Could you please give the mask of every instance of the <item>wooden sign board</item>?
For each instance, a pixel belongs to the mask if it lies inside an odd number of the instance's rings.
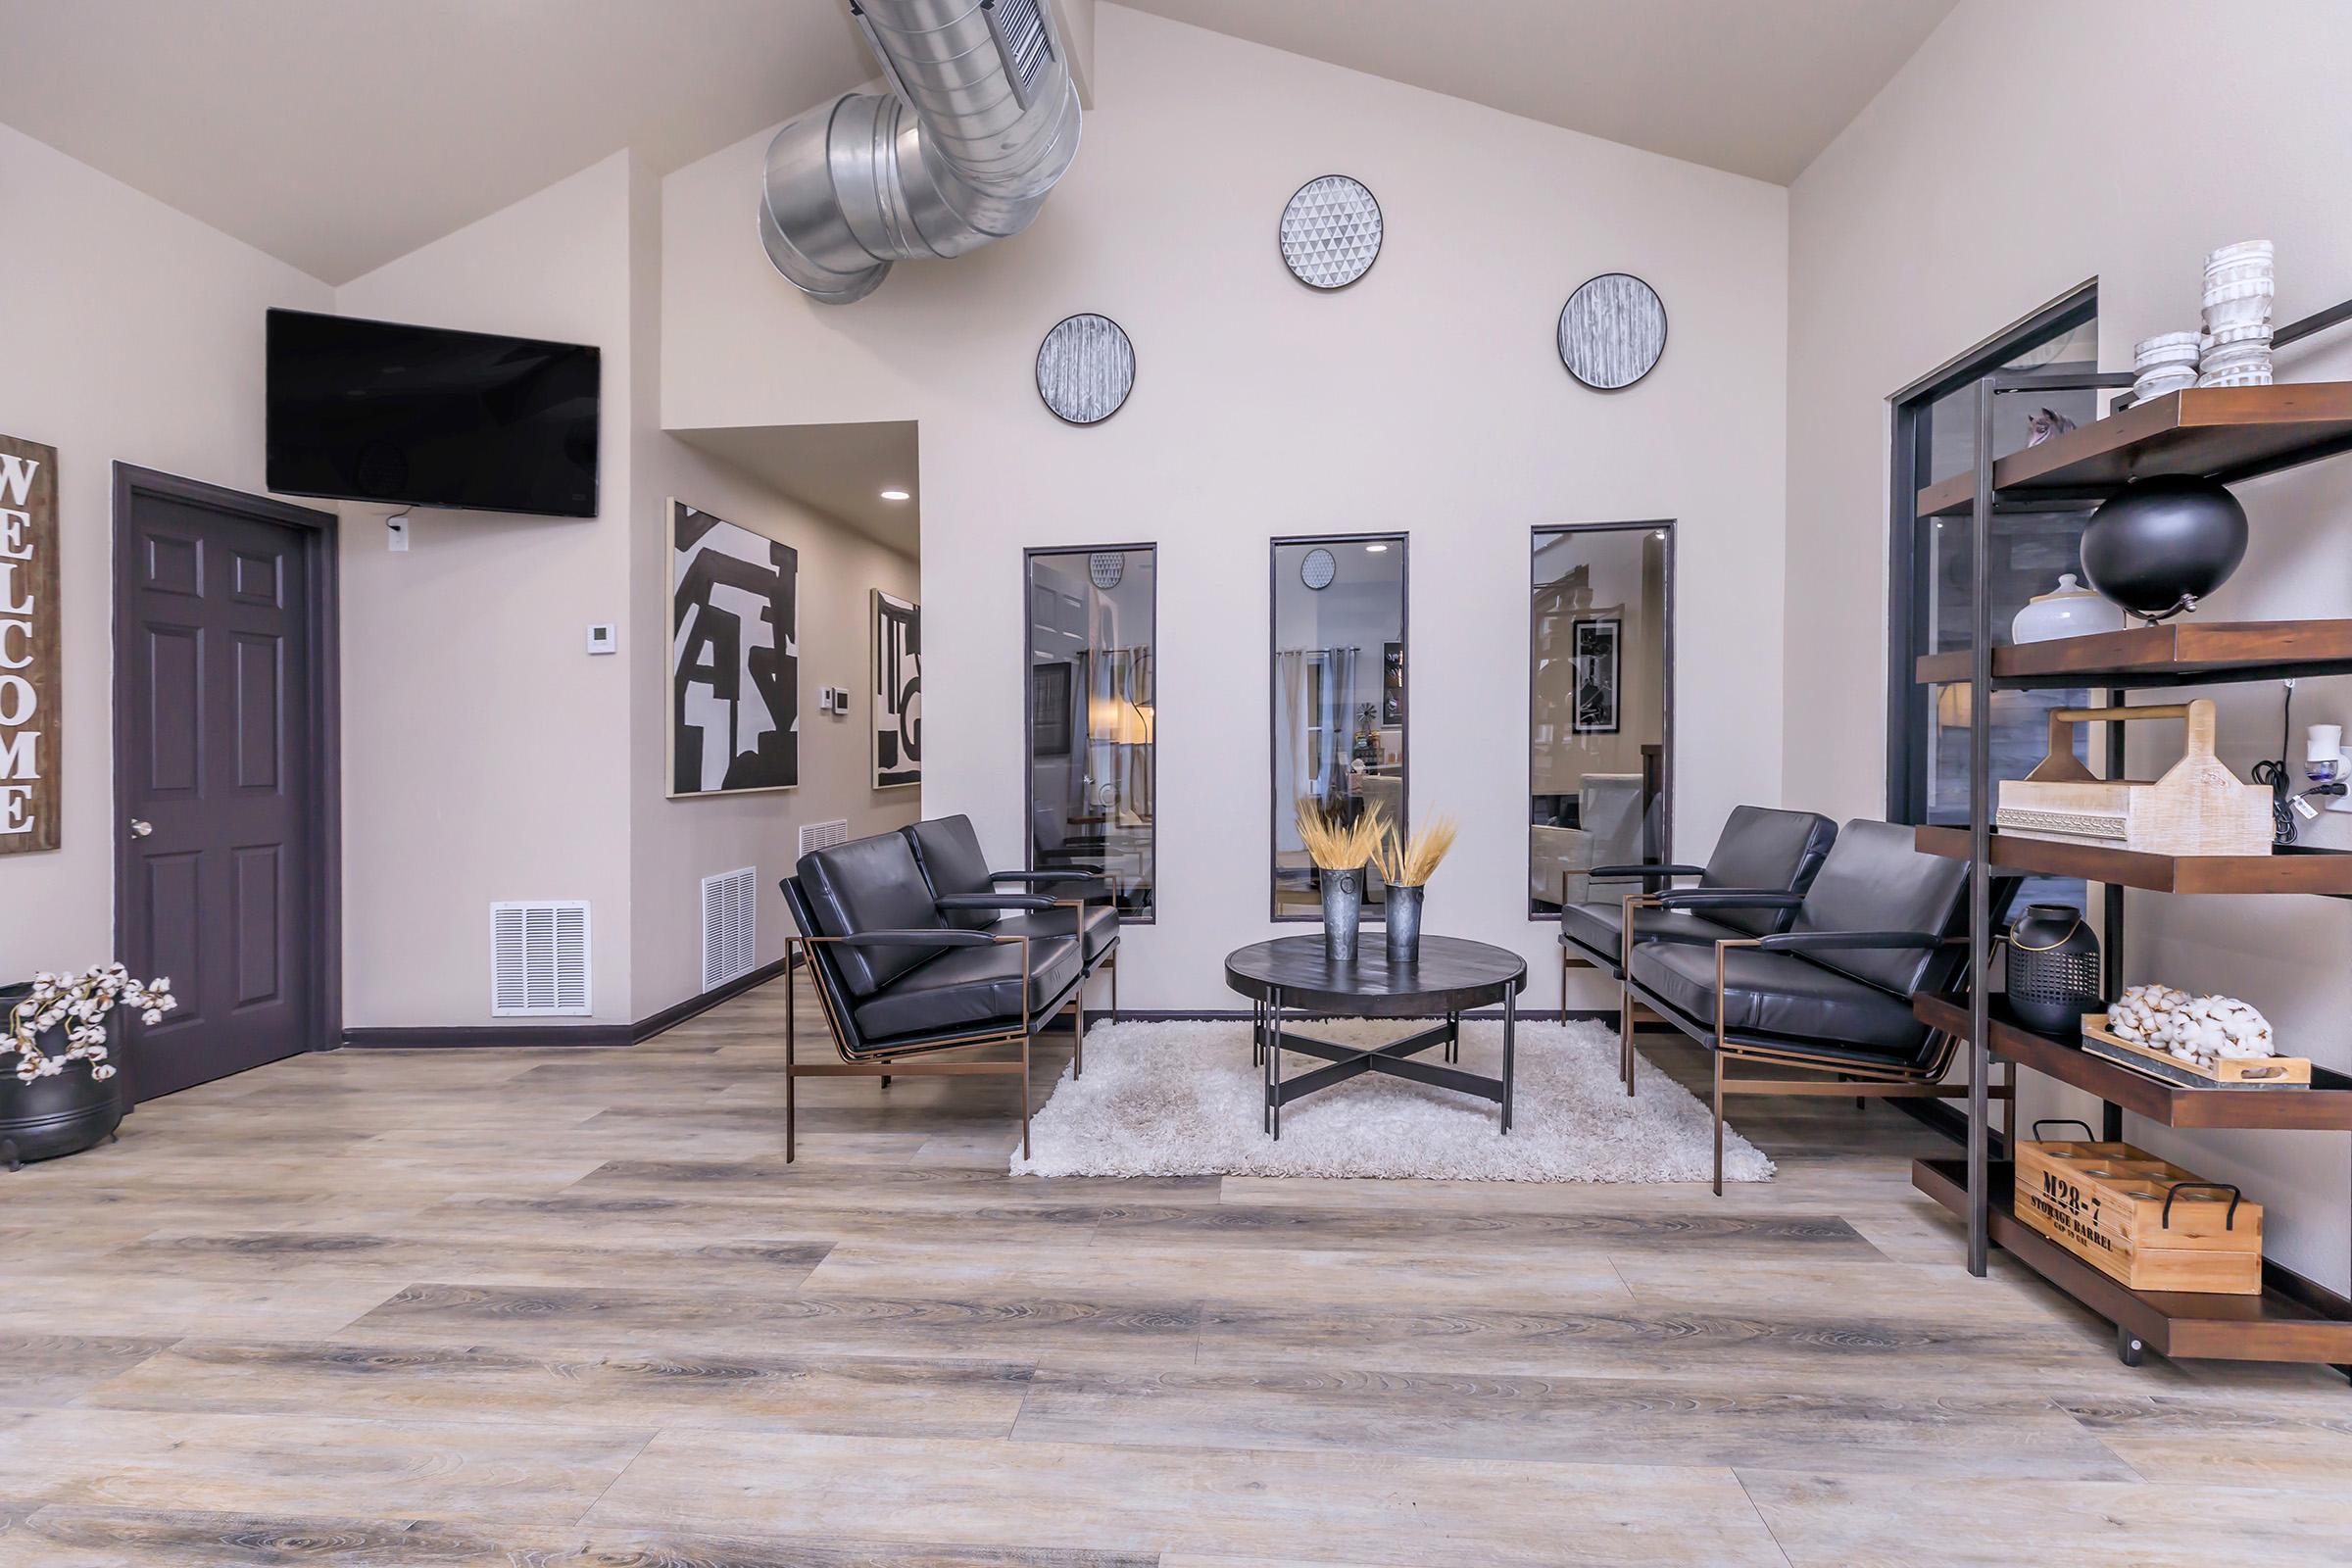
[[[59,594],[56,455],[52,447],[0,435],[0,855],[57,849],[60,844],[60,642],[64,625]]]

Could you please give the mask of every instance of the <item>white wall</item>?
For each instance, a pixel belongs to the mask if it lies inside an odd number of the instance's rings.
[[[488,905],[497,900],[588,899],[597,1018],[622,1022],[639,1015],[630,981],[629,662],[654,658],[666,637],[628,616],[632,503],[630,159],[623,153],[340,287],[334,301],[342,314],[599,345],[604,380],[597,518],[572,519],[416,510],[407,554],[386,551],[381,506],[342,504],[346,1023],[352,1027],[489,1023]],[[619,657],[590,657],[584,649],[588,622],[622,621]]]
[[[604,372],[598,517],[556,519],[417,511],[407,554],[385,550],[381,506],[344,505],[347,1023],[354,1027],[535,1023],[488,1017],[487,907],[495,900],[582,897],[591,903],[595,1017],[615,1023],[643,1018],[700,992],[700,879],[750,864],[760,869],[760,961],[780,957],[787,925],[773,883],[790,866],[800,821],[846,814],[858,831],[876,831],[914,816],[913,795],[867,788],[865,712],[832,720],[810,712],[818,684],[864,685],[867,588],[913,593],[914,564],[662,433],[654,421],[660,319],[660,184],[624,152],[344,286],[335,298],[344,313],[599,345]],[[667,800],[669,499],[671,495],[801,550],[803,788],[729,799]],[[588,656],[585,629],[597,620],[619,623],[618,655]]]
[[[1528,1005],[1553,1006],[1554,935],[1524,917],[1528,530],[1543,522],[1680,517],[1679,721],[1700,759],[1678,779],[1680,842],[1705,847],[1731,807],[1780,778],[1786,192],[1104,4],[1097,17],[1097,102],[1077,165],[1029,233],[949,265],[902,266],[872,298],[847,310],[808,304],[745,241],[766,132],[664,180],[662,421],[668,428],[914,417],[922,422],[928,812],[970,811],[994,859],[1022,854],[1022,547],[1158,542],[1160,924],[1127,939],[1121,1000],[1146,1009],[1230,1006],[1218,963],[1228,949],[1266,934],[1267,539],[1314,531],[1410,531],[1414,689],[1459,695],[1415,707],[1415,809],[1452,811],[1466,831],[1432,891],[1433,927],[1517,946],[1536,965]],[[1551,343],[1559,307],[1582,280],[1610,269],[1639,272],[1660,290],[1673,325],[1659,369],[1631,392],[1598,396],[1567,377]],[[1336,169],[1363,177],[1383,202],[1388,241],[1371,274],[1342,294],[1311,294],[1280,267],[1277,215],[1298,183]],[[1133,335],[1141,372],[1128,407],[1096,428],[1062,426],[1038,404],[1031,368],[1038,338],[1062,315],[1103,311]]]
[[[2242,17],[2181,0],[1966,0],[1906,68],[1791,190],[1786,798],[1837,815],[1881,812],[1883,797],[1888,393],[2087,276],[2100,279],[2100,365],[2127,369],[2137,338],[2195,325],[2203,252],[2248,236],[2277,240],[2281,320],[2352,296],[2352,228],[2342,198],[2352,105],[2320,65],[2352,56],[2352,10],[2333,0],[2280,0]],[[2265,1009],[2293,1050],[2352,1070],[2352,974],[2343,961],[2352,903],[2290,899],[2174,899],[2129,895],[2128,977],[2241,994]],[[2247,563],[2201,612],[2212,619],[2352,615],[2351,467],[2340,460],[2239,487],[2254,523]],[[2342,1289],[2347,1266],[2347,1139],[2328,1134],[2175,1134],[2131,1120],[2129,1137],[2268,1203],[2273,1254]],[[2223,756],[2240,770],[2278,751],[2279,691],[2221,687]],[[2352,377],[2352,334],[2339,331],[2281,354],[2283,379]],[[2352,682],[2303,682],[2295,721],[2352,721]],[[2308,841],[2352,848],[2340,815],[2304,834]],[[2193,81],[2170,108],[2149,112],[2151,83]],[[2135,777],[2163,764],[2176,741],[2136,749]],[[2025,1114],[2046,1114],[2068,1095],[2038,1085]]]
[[[57,448],[64,635],[61,849],[0,858],[0,983],[42,969],[78,968],[115,956],[112,777],[112,466],[118,461],[259,493],[264,481],[264,312],[271,306],[322,310],[332,303],[327,286],[12,129],[0,125],[0,197],[9,215],[0,256],[0,432]]]

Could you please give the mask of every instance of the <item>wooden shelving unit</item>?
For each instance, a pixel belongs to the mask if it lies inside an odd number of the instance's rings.
[[[1994,832],[1989,835],[1990,864],[2001,870],[2091,881],[2171,894],[2294,894],[2352,897],[2352,853],[2290,846],[2267,856],[2170,856]],[[1971,831],[1965,827],[1925,825],[1915,828],[1915,843],[1920,852],[1960,859],[1971,858]]]
[[[1992,1166],[1993,1194],[1987,1216],[1991,1241],[2040,1276],[2118,1326],[2119,1352],[2127,1363],[2137,1364],[2143,1347],[2168,1356],[2231,1360],[2352,1363],[2352,1318],[2344,1301],[2266,1263],[2264,1292],[2254,1296],[2133,1291],[2028,1227],[2017,1217],[2013,1204],[2014,1167],[2002,1161]],[[1971,1209],[1964,1160],[1921,1159],[1914,1163],[1913,1186],[1952,1212],[1966,1218]]]
[[[2137,477],[2188,474],[2236,482],[2352,450],[2352,381],[2233,388],[2185,389],[2125,410],[2005,458],[1993,465],[1992,485],[2010,505],[2080,501]],[[1919,490],[1916,514],[1925,517],[1967,514],[1976,502],[1974,476],[1962,473]]]
[[[1913,1184],[1969,1222],[1968,1268],[1984,1275],[1995,1245],[2117,1325],[2120,1354],[2134,1365],[2143,1347],[2174,1356],[2326,1362],[2352,1370],[2352,1302],[2265,1260],[2265,1292],[2251,1297],[2133,1292],[2020,1223],[2013,1208],[2014,1168],[1990,1160],[1991,1107],[1987,1088],[1995,1057],[2099,1096],[2106,1139],[2121,1138],[2126,1110],[2170,1126],[2352,1131],[2352,1076],[2324,1071],[2308,1091],[2179,1089],[2018,1025],[1990,995],[1992,872],[2066,876],[2103,885],[2109,918],[2108,987],[2118,986],[2123,888],[2169,894],[2297,894],[2352,898],[2352,854],[2285,851],[2263,856],[2175,857],[1996,833],[1987,724],[1969,728],[1969,825],[1917,827],[1920,851],[1970,861],[1970,962],[1968,994],[1914,998],[1916,1016],[1968,1042],[1972,1066],[1966,1160],[1919,1160]],[[1994,690],[2103,688],[2122,707],[2126,691],[2352,672],[2352,619],[2206,624],[2192,620],[2025,647],[1994,647],[1988,596],[1993,515],[1998,512],[2088,507],[2136,477],[2188,474],[2232,483],[2352,451],[2352,381],[2186,390],[2122,410],[1997,461],[1990,458],[1995,401],[2005,393],[2119,387],[2128,376],[1995,370],[1976,383],[1975,468],[1917,491],[1916,515],[1970,518],[1971,647],[1917,660],[1919,683],[1969,685],[1972,713],[1989,714]],[[2278,329],[2279,344],[2352,319],[2350,302]],[[2122,770],[2121,725],[2108,725],[2107,776]]]
[[[2352,619],[2217,623],[2184,620],[2040,643],[1999,646],[1993,652],[1992,684],[1997,690],[2119,687],[2149,688],[2270,680],[2291,675],[2352,673]],[[1972,653],[1958,650],[1919,657],[1915,676],[1921,684],[1965,683],[1971,679]]]
[[[2174,1085],[2083,1051],[2079,1044],[2040,1033],[2016,1022],[1996,1001],[1991,1010],[1988,1043],[1991,1055],[2034,1069],[2157,1123],[2171,1127],[2352,1131],[2352,1076],[2315,1065],[2312,1086],[2254,1089],[2190,1088]],[[1965,1038],[1970,1024],[1968,999],[1956,994],[1921,994],[1913,999],[1914,1015],[1933,1028]]]

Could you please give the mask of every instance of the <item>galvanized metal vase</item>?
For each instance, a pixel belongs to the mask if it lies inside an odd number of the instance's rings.
[[[1389,884],[1384,897],[1386,953],[1391,963],[1408,964],[1417,962],[1421,936],[1425,890],[1424,886],[1403,886]]]
[[[1334,963],[1353,962],[1357,955],[1357,942],[1365,886],[1365,868],[1358,867],[1345,870],[1323,869],[1320,874],[1326,956]]]

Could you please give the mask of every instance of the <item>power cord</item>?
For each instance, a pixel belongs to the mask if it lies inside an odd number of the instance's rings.
[[[2283,681],[2281,743],[2278,759],[2257,761],[2249,774],[2254,783],[2267,786],[2271,789],[2275,845],[2291,845],[2297,842],[2298,830],[2291,802],[2292,774],[2287,760],[2291,755],[2291,711],[2296,681],[2290,679]]]

